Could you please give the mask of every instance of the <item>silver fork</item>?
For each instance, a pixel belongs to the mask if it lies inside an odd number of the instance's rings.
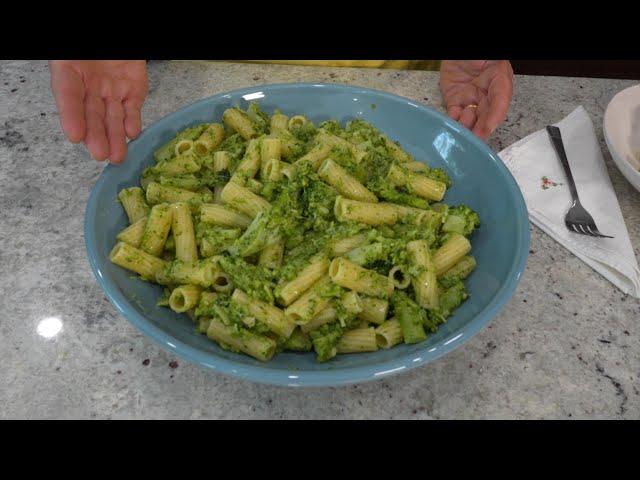
[[[611,238],[615,238],[600,233],[592,217],[582,205],[579,199],[575,183],[570,168],[562,140],[560,129],[555,126],[547,126],[546,128],[550,136],[555,149],[560,159],[566,175],[573,201],[571,206],[565,217],[565,224],[568,229],[577,233],[596,237]]]

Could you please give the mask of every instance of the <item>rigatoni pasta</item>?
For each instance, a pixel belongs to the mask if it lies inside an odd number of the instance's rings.
[[[196,332],[206,335],[225,349],[267,361],[280,351],[315,352],[318,362],[328,361],[336,355],[388,349],[401,343],[418,343],[438,328],[467,297],[463,282],[476,267],[469,238],[480,223],[476,213],[464,205],[450,207],[440,202],[451,183],[443,169],[434,169],[415,159],[399,145],[364,120],[351,120],[343,126],[333,119],[316,124],[300,112],[275,112],[270,116],[253,101],[246,111],[236,107],[227,108],[217,122],[200,124],[184,129],[154,152],[155,165],[144,170],[139,185],[127,186],[117,194],[129,224],[123,224],[110,255],[111,262],[165,288],[159,305],[190,316]]]

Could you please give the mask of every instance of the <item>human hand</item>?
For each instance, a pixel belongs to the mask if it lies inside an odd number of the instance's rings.
[[[109,159],[111,163],[121,163],[125,158],[127,149],[126,138],[135,139],[141,131],[141,109],[147,93],[148,81],[145,61],[106,61],[60,60],[49,62],[51,77],[51,87],[60,116],[61,126],[67,138],[73,143],[83,142],[93,157],[100,161]]]
[[[483,140],[487,139],[493,132],[506,118],[512,96],[513,86],[513,70],[509,61],[505,60],[444,60],[441,65],[440,78],[440,86],[447,110],[448,115],[462,124]]]

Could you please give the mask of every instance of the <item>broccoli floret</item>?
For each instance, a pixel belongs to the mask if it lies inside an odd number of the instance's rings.
[[[205,237],[209,243],[213,255],[219,254],[232,245],[236,239],[240,237],[242,232],[239,228],[228,228],[217,226],[203,222],[199,222],[196,228],[196,238],[200,244]]]
[[[468,296],[463,282],[459,280],[455,282],[449,287],[440,292],[438,309],[434,310],[429,310],[427,313],[427,321],[425,324],[431,331],[435,331],[439,325],[445,322],[455,309],[457,309]]]
[[[478,214],[470,208],[465,205],[460,205],[448,208],[447,216],[442,228],[443,232],[451,233],[455,232],[468,237],[480,224],[480,220]]]
[[[273,289],[274,287],[269,270],[263,267],[250,264],[241,258],[235,257],[224,257],[219,260],[220,268],[229,276],[233,284],[251,296],[272,304],[274,303]]]
[[[344,330],[339,323],[333,322],[322,326],[309,334],[312,340],[313,346],[317,354],[317,359],[320,363],[328,360],[335,356],[337,352],[336,349],[338,343],[344,332]]]
[[[260,133],[266,133],[270,123],[270,119],[268,115],[263,111],[257,103],[252,102],[247,109],[247,115],[251,120],[253,124],[255,129]]]
[[[297,139],[302,142],[307,143],[311,141],[315,137],[317,130],[315,126],[310,121],[302,125],[294,126],[291,130],[292,135]]]
[[[417,343],[427,338],[423,325],[427,325],[427,317],[426,310],[423,309],[405,293],[400,290],[395,290],[392,299],[392,303],[394,314],[401,326],[405,343]]]
[[[244,155],[245,153],[247,143],[245,141],[237,132],[224,140],[218,149],[219,150],[228,152],[230,156],[231,160],[230,170],[235,170],[235,168]]]
[[[319,124],[319,128],[321,128],[335,135],[338,135],[342,130],[340,125],[338,121],[336,120],[329,120],[322,122]]]

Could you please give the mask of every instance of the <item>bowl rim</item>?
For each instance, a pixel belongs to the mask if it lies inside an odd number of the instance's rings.
[[[612,139],[610,134],[611,126],[610,124],[612,116],[611,109],[614,102],[619,103],[619,99],[624,95],[628,95],[629,91],[637,89],[640,96],[640,84],[636,84],[628,87],[618,92],[612,97],[604,111],[602,124],[603,134],[609,151],[617,167],[625,177],[636,189],[640,190],[640,171],[630,162],[620,154],[618,149]],[[633,179],[630,178],[626,175],[630,175]]]
[[[98,192],[106,181],[108,172],[118,166],[107,165],[92,188],[85,211],[84,227],[85,243],[88,260],[94,275],[110,302],[125,319],[154,342],[177,356],[206,369],[244,380],[264,384],[293,387],[325,387],[354,384],[377,380],[402,372],[406,372],[440,358],[468,341],[487,326],[511,298],[519,282],[527,262],[530,239],[529,221],[525,201],[515,179],[496,153],[483,141],[457,122],[434,109],[402,96],[379,90],[346,84],[313,82],[293,82],[287,83],[262,84],[223,92],[201,99],[172,112],[147,126],[132,143],[141,141],[146,131],[163,123],[168,123],[199,105],[227,98],[251,94],[261,90],[277,90],[319,88],[370,94],[414,107],[443,122],[492,158],[504,176],[509,192],[515,200],[517,232],[516,253],[505,281],[487,305],[454,337],[444,340],[435,348],[427,350],[426,346],[412,354],[406,353],[398,357],[372,365],[362,365],[332,370],[310,371],[285,370],[264,368],[259,365],[248,365],[220,357],[214,353],[202,351],[179,340],[161,329],[135,310],[112,279],[102,273],[99,263],[95,232]]]

